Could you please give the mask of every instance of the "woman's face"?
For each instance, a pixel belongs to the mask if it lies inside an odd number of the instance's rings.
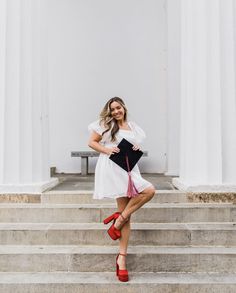
[[[125,110],[121,104],[115,101],[110,104],[110,108],[111,114],[113,118],[120,121],[124,120]]]

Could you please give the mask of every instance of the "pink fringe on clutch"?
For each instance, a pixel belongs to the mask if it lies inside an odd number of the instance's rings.
[[[128,171],[128,184],[127,195],[129,198],[136,197],[138,194],[138,190],[137,190],[131,177],[131,174],[129,166],[128,157],[126,154],[126,160]]]

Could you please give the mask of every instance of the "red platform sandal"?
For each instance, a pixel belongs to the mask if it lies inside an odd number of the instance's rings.
[[[121,233],[119,229],[116,229],[114,225],[116,220],[120,215],[123,221],[124,219],[124,223],[129,220],[127,218],[126,220],[120,212],[117,212],[113,214],[112,215],[105,219],[104,219],[103,223],[106,224],[107,224],[113,220],[113,224],[111,226],[108,230],[107,232],[112,239],[115,240],[121,237]]]
[[[121,282],[127,282],[129,279],[128,272],[127,268],[126,270],[120,270],[119,267],[118,263],[117,263],[119,255],[126,256],[128,255],[126,254],[119,253],[116,258],[116,274],[118,278]]]

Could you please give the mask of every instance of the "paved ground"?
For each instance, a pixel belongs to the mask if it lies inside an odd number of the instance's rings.
[[[56,177],[60,179],[60,184],[59,184],[51,190],[64,190],[62,191],[69,190],[67,191],[76,190],[93,190],[94,182],[94,175],[90,174],[86,176],[79,175],[75,174],[55,174],[54,177]],[[172,184],[172,178],[174,178],[170,176],[166,176],[162,174],[142,174],[142,176],[153,184],[157,190],[172,190],[176,189]]]

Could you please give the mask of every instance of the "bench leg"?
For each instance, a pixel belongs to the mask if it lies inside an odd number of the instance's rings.
[[[81,157],[81,174],[84,175],[88,175],[88,157]]]

